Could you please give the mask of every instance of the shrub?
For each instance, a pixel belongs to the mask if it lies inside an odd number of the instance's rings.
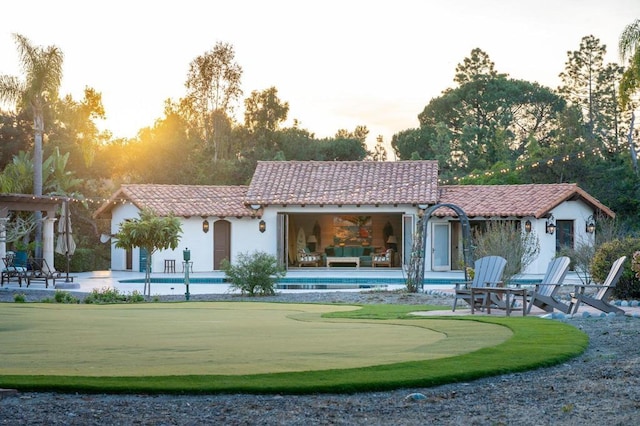
[[[57,290],[54,295],[54,299],[56,303],[72,304],[76,304],[79,303],[79,300],[68,292],[62,291]]]
[[[567,256],[571,259],[572,267],[583,284],[587,285],[591,284],[592,275],[591,270],[591,265],[595,252],[595,247],[591,244],[583,242],[578,242],[574,248],[565,248],[559,253],[562,255]]]
[[[514,222],[510,221],[503,221],[499,222],[489,221],[484,231],[479,230],[473,235],[474,252],[474,256],[476,260],[482,257],[489,256],[500,256],[506,259],[507,263],[503,275],[503,280],[508,283],[513,276],[524,271],[538,255],[540,247],[538,238],[534,231],[527,233],[518,228]]]
[[[239,253],[237,263],[233,265],[225,259],[221,265],[221,269],[225,272],[227,279],[230,283],[231,288],[240,290],[242,294],[255,295],[271,295],[275,294],[275,285],[280,279],[286,275],[284,267],[278,264],[276,257],[264,252],[256,251],[251,254],[247,253]]]
[[[631,299],[640,297],[640,281],[635,275],[631,267],[631,261],[635,252],[640,250],[640,239],[627,237],[629,238],[615,240],[604,243],[596,250],[591,266],[592,274],[595,282],[602,283],[606,278],[614,261],[622,256],[627,256],[627,260],[623,266],[623,272],[616,286],[614,293],[614,297],[621,299]]]
[[[14,294],[14,302],[17,303],[24,303],[26,302],[26,298],[25,294],[21,293],[16,293],[18,294]]]
[[[84,303],[89,304],[101,304],[124,303],[139,303],[145,300],[143,295],[136,291],[133,292],[129,295],[122,294],[117,289],[104,287],[102,290],[95,289],[84,299]]]

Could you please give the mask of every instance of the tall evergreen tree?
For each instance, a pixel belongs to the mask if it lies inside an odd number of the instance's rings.
[[[622,70],[617,64],[605,64],[606,46],[600,43],[600,40],[591,35],[584,37],[581,41],[579,50],[567,53],[568,57],[564,70],[560,75],[562,83],[558,90],[561,95],[572,105],[578,106],[582,111],[584,120],[587,130],[587,137],[592,146],[605,150],[618,150],[620,131],[616,88]]]

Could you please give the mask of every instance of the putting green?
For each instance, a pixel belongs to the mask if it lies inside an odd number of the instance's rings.
[[[217,375],[237,375],[353,368],[449,357],[500,344],[514,335],[507,327],[481,322],[440,319],[384,320],[322,319],[322,313],[358,309],[354,306],[331,305],[223,302],[122,305],[0,304],[0,375],[132,376]]]

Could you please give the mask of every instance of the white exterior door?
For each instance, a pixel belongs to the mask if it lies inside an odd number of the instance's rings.
[[[432,223],[432,269],[435,271],[448,271],[451,269],[450,246],[450,223]]]

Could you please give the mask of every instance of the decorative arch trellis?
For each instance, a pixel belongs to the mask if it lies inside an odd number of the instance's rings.
[[[423,289],[424,281],[425,258],[426,254],[425,252],[427,237],[428,222],[432,214],[438,209],[444,207],[452,209],[458,215],[461,224],[463,241],[463,251],[465,279],[468,280],[467,271],[467,267],[472,266],[473,258],[471,243],[471,235],[469,219],[463,209],[456,205],[447,203],[442,203],[427,208],[418,223],[416,236],[413,240],[413,244],[412,249],[406,284],[408,291],[412,292],[416,292]]]

